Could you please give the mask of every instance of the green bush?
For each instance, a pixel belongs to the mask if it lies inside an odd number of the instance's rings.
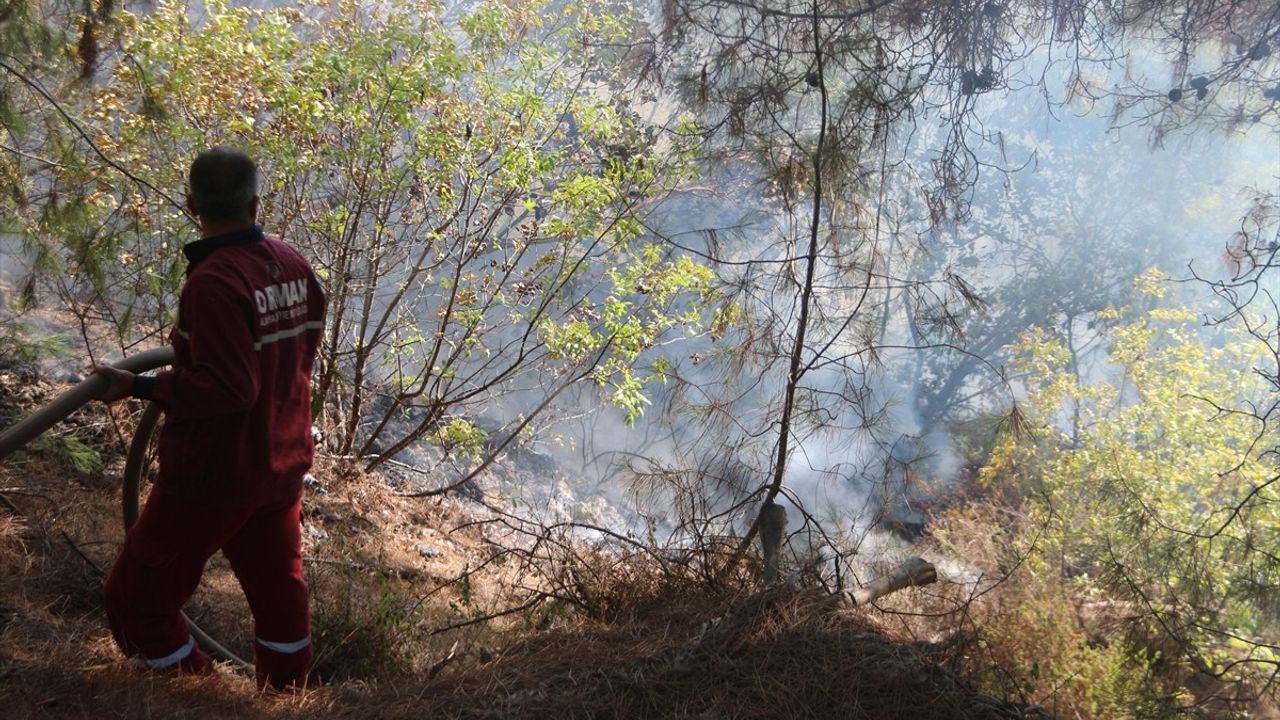
[[[1003,559],[1002,567],[1020,567],[1002,593],[1010,609],[979,623],[1008,653],[1009,666],[1049,674],[1051,682],[1035,686],[1074,685],[1081,717],[1164,717],[1173,706],[1149,701],[1150,684],[1195,688],[1184,700],[1217,717],[1250,710],[1248,697],[1273,684],[1278,660],[1272,639],[1280,632],[1273,599],[1280,593],[1280,563],[1272,550],[1280,544],[1280,500],[1272,455],[1280,440],[1259,412],[1273,402],[1274,388],[1256,368],[1265,367],[1267,347],[1249,335],[1222,330],[1208,343],[1194,312],[1160,309],[1140,314],[1114,310],[1106,373],[1085,379],[1075,373],[1070,350],[1046,332],[1028,331],[1018,346],[1016,367],[1029,391],[1023,406],[1030,432],[1006,433],[997,441],[981,478],[994,495],[1016,504],[1024,528],[1019,534],[1004,529],[1005,548],[1035,545],[1023,560]],[[1127,623],[1099,637],[1074,639],[1082,630],[1059,616],[1070,607],[1116,607]],[[1037,654],[1019,642],[1049,643],[1054,666],[1028,664]],[[1145,277],[1141,283],[1158,292],[1158,284]]]
[[[384,679],[405,676],[412,670],[415,656],[411,640],[418,635],[411,594],[395,586],[395,581],[378,574],[347,568],[312,568],[309,579],[312,603],[312,634],[316,650],[313,675],[322,682],[345,679]]]

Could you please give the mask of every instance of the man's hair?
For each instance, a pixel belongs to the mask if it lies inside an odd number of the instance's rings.
[[[190,193],[196,213],[205,220],[218,222],[238,220],[249,216],[251,201],[258,193],[258,176],[255,164],[247,155],[237,149],[226,146],[217,146],[199,153],[192,163],[189,176]]]

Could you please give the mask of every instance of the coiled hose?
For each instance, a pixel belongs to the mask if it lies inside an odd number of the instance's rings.
[[[103,376],[93,374],[84,380],[61,394],[50,403],[0,434],[0,461],[69,416],[107,389],[109,381]],[[152,401],[147,406],[137,426],[129,448],[124,472],[122,492],[122,518],[126,532],[138,519],[141,482],[146,468],[147,450],[162,413],[160,406]],[[220,659],[231,663],[239,670],[253,673],[253,666],[237,656],[211,637],[183,612],[182,616],[192,635],[203,649]],[[115,363],[114,367],[134,373],[144,372],[171,364],[174,357],[172,349],[165,347],[138,353]]]

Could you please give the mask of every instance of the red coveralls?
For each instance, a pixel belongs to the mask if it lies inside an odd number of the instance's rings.
[[[256,227],[190,243],[183,249],[189,262],[176,326],[169,337],[176,354],[173,368],[154,377],[136,377],[132,395],[161,403],[166,417],[159,441],[159,476],[140,517],[128,534],[103,588],[111,632],[123,650],[155,668],[177,666],[191,672],[211,671],[210,659],[195,647],[179,611],[197,587],[207,559],[221,548],[242,586],[255,620],[257,676],[260,686],[303,685],[312,656],[308,595],[302,572],[300,520],[303,475],[312,463],[310,376],[323,327],[324,296],[313,272],[298,251]]]

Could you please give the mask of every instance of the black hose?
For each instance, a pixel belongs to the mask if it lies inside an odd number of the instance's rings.
[[[162,408],[157,403],[149,402],[135,430],[127,455],[122,486],[122,517],[126,532],[133,526],[139,515],[140,493],[143,475],[147,465],[147,451],[162,414]],[[182,616],[190,632],[196,639],[199,645],[215,657],[233,664],[241,670],[253,674],[253,666],[226,648],[206,633],[183,612]]]
[[[140,419],[134,433],[127,455],[122,484],[122,518],[126,532],[133,526],[139,515],[139,504],[142,479],[147,463],[147,451],[162,413],[162,407],[154,402],[149,402]]]
[[[93,399],[107,388],[108,380],[101,375],[93,374],[56,398],[47,405],[0,434],[0,460],[22,447]],[[168,365],[173,362],[173,350],[167,347],[147,351],[133,355],[115,364],[116,368],[138,373]]]
[[[94,374],[58,396],[50,403],[0,434],[0,461],[79,409],[106,389],[108,381],[102,376]],[[138,519],[141,482],[147,463],[147,450],[162,413],[160,405],[149,402],[136,429],[129,448],[124,472],[122,492],[122,515],[126,532]],[[116,363],[114,367],[136,373],[144,372],[171,364],[174,356],[172,349],[166,347],[135,354]],[[232,663],[240,670],[253,673],[253,666],[230,651],[207,634],[183,612],[183,618],[199,645],[219,659]]]

